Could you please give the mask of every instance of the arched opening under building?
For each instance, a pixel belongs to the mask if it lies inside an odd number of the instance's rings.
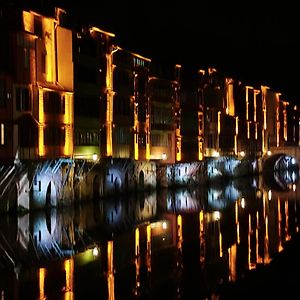
[[[54,184],[50,181],[47,187],[46,194],[46,208],[56,207],[57,203],[56,190]]]
[[[93,200],[99,200],[100,198],[100,179],[98,175],[97,174],[94,178],[93,183]]]
[[[18,203],[18,190],[16,184],[13,184],[12,186],[8,188],[6,192],[4,193],[3,198],[4,199],[6,200],[6,211],[9,212],[15,212],[17,211]]]
[[[144,188],[144,172],[142,171],[140,171],[139,176],[138,184],[138,188],[139,190],[143,190]]]
[[[121,188],[121,181],[119,177],[116,177],[114,181],[114,189],[116,193],[119,192],[120,192]]]
[[[128,179],[129,176],[127,170],[124,177],[124,187],[125,191],[128,191],[129,187],[129,177]]]
[[[263,177],[266,184],[271,188],[278,190],[284,190],[288,189],[290,185],[296,183],[299,179],[299,165],[296,159],[292,156],[287,155],[282,153],[273,155],[265,161],[263,171]]]

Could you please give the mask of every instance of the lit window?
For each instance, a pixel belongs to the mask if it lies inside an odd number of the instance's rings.
[[[5,127],[3,123],[1,123],[1,128],[0,141],[1,145],[4,145],[5,143]]]

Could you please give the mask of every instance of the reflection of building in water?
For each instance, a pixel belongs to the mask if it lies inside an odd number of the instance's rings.
[[[4,246],[1,236],[11,234],[7,239],[12,249],[16,247],[16,241],[22,243],[22,247],[32,254],[32,250],[48,258],[71,255],[70,248],[76,253],[75,257],[58,260],[46,267],[36,269],[34,284],[40,289],[35,291],[40,299],[49,298],[49,282],[55,281],[59,289],[58,294],[66,299],[79,298],[84,294],[83,285],[85,290],[92,289],[93,293],[106,299],[144,297],[152,286],[160,282],[171,282],[178,297],[185,294],[191,283],[183,281],[191,270],[196,270],[195,280],[209,275],[213,284],[223,281],[235,281],[242,277],[248,270],[270,262],[275,253],[282,250],[285,245],[298,230],[299,200],[288,197],[299,190],[284,192],[261,189],[260,181],[256,181],[255,187],[235,184],[223,189],[212,187],[208,192],[204,189],[193,192],[180,191],[177,195],[168,195],[165,209],[160,216],[156,214],[158,200],[155,194],[147,195],[142,199],[127,199],[123,201],[108,199],[93,205],[74,209],[62,214],[58,211],[47,214],[43,212],[32,213],[29,224],[24,216],[19,218],[19,227],[28,226],[21,229],[23,233],[1,219],[0,246]],[[202,201],[204,193],[211,193],[213,189],[221,191],[214,207],[211,201]],[[0,290],[6,295],[7,288],[2,284],[0,275]],[[6,249],[11,257],[16,259],[11,250]],[[178,205],[178,200],[183,198],[183,205]],[[222,206],[222,201],[226,201],[227,194],[229,201]]]

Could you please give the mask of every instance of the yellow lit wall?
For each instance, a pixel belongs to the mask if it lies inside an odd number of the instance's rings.
[[[43,93],[43,89],[40,88],[38,91],[39,95],[39,113],[38,120],[39,124],[38,133],[38,152],[39,156],[43,156],[45,155],[44,138],[44,121],[45,121],[44,116],[44,112]]]
[[[233,80],[230,78],[226,78],[226,85],[227,89],[226,94],[226,114],[231,115],[229,116],[234,116],[235,114],[234,98],[233,87]]]
[[[56,30],[57,42],[57,74],[56,78],[59,84],[63,86],[67,90],[73,90],[73,72],[72,39],[72,31],[58,26]]]
[[[23,12],[23,18],[24,30],[31,33],[34,33],[34,17],[31,13],[24,11]]]
[[[56,72],[55,51],[55,40],[54,35],[55,37],[54,28],[54,20],[49,18],[42,18],[43,32],[43,36],[45,45],[46,53],[46,81],[50,83],[54,83],[56,80],[55,76]]]
[[[106,156],[112,156],[112,132],[113,112],[113,94],[114,96],[113,89],[113,69],[112,58],[113,52],[111,53],[106,54],[107,64],[106,80],[107,96],[106,118]]]
[[[64,117],[65,129],[65,138],[64,155],[69,156],[73,155],[73,94],[71,93],[66,93],[65,96],[65,113]]]

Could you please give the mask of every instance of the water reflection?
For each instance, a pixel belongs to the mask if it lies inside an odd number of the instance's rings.
[[[282,251],[286,242],[299,231],[299,199],[297,181],[292,182],[296,187],[284,191],[273,189],[266,185],[260,177],[229,182],[225,185],[217,184],[192,190],[163,190],[158,193],[133,195],[125,198],[106,199],[102,201],[65,209],[34,212],[21,216],[1,216],[0,221],[0,285],[1,299],[126,299],[139,298],[156,299],[160,298],[171,299],[211,299],[217,296],[217,287],[224,282],[233,282],[242,277],[249,271],[270,262],[275,253]]]

